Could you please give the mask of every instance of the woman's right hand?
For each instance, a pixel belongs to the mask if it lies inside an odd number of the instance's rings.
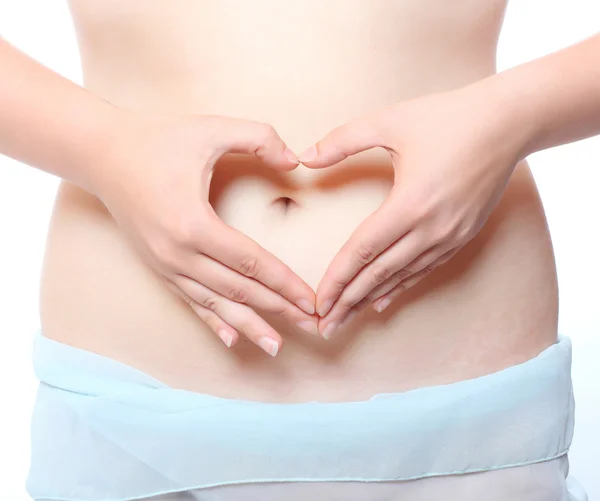
[[[208,200],[210,182],[216,161],[227,152],[254,154],[267,166],[282,171],[293,170],[298,164],[295,157],[271,126],[261,123],[215,116],[144,114],[116,109],[111,138],[103,152],[93,163],[91,186],[148,264],[165,279],[167,283],[228,346],[234,345],[241,333],[271,355],[276,355],[282,343],[281,336],[252,309],[257,308],[286,318],[308,332],[318,333],[316,318],[314,314],[314,291],[287,266],[244,234],[228,226],[218,218]]]

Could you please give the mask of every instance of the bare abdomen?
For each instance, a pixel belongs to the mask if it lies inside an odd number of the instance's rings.
[[[229,349],[142,264],[101,203],[78,187],[62,183],[49,233],[42,285],[42,327],[46,336],[126,362],[176,387],[234,397],[273,401],[364,399],[373,394],[454,381],[485,374],[529,359],[557,339],[557,298],[554,259],[543,212],[527,166],[523,164],[516,171],[500,203],[478,236],[448,263],[440,267],[381,314],[368,311],[330,341],[310,337],[279,322],[273,325],[282,333],[285,345],[274,360],[247,341]],[[355,202],[361,181],[334,189],[301,194],[290,208],[270,203],[278,198],[275,193],[264,198],[270,187],[244,190],[228,199],[225,193],[214,205],[225,221],[248,234],[286,263],[314,288],[329,262],[355,226],[383,200],[387,191],[385,175],[380,180],[365,182],[362,205]],[[229,187],[231,195],[243,179],[223,175],[222,184]]]
[[[274,324],[284,338],[283,348],[274,360],[247,341],[228,348],[141,262],[100,202],[75,186],[62,183],[50,229],[42,285],[42,325],[45,335],[123,361],[175,386],[227,396],[276,401],[359,399],[378,393],[454,381],[488,373],[530,358],[555,341],[557,334],[557,286],[552,248],[541,203],[526,162],[520,163],[498,207],[477,237],[448,263],[436,270],[380,315],[368,311],[330,342],[289,331],[280,323]],[[236,9],[227,9],[227,2],[107,2],[97,3],[72,0],[88,88],[121,107],[151,111],[219,114],[270,122],[292,149],[299,151],[348,119],[398,101],[467,84],[495,72],[495,47],[506,0],[448,3],[417,0],[362,2],[307,0],[287,9],[279,1],[235,2]],[[246,233],[285,262],[315,289],[327,266],[353,229],[385,199],[393,181],[389,164],[378,150],[349,160],[334,169],[316,172],[301,167],[277,182],[259,166],[224,161],[216,171],[212,189],[212,203],[224,221]]]

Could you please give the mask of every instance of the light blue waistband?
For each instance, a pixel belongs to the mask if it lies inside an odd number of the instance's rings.
[[[232,399],[174,389],[137,370],[113,360],[47,339],[39,333],[34,342],[34,368],[40,384],[32,425],[32,463],[27,487],[33,498],[84,501],[112,501],[133,499],[163,493],[248,482],[304,481],[390,481],[489,470],[550,460],[566,453],[572,441],[574,405],[571,378],[571,341],[561,334],[558,342],[524,363],[485,376],[446,385],[427,387],[400,393],[379,394],[365,401],[332,403],[266,403]]]

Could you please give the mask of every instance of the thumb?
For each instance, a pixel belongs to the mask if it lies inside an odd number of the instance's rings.
[[[256,155],[265,165],[275,169],[287,171],[292,170],[297,166],[299,162],[296,156],[286,145],[272,126],[268,124],[239,119],[229,119],[222,119],[217,129],[217,148],[216,155],[221,156],[227,153],[243,153]]]
[[[330,131],[325,137],[298,156],[299,161],[310,168],[324,168],[335,164],[352,155],[380,146],[386,147],[382,138],[380,123],[378,119],[376,114],[355,119]]]

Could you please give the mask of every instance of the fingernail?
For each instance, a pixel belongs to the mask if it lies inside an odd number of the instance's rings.
[[[218,335],[227,347],[231,347],[233,342],[233,338],[232,334],[225,330],[222,329],[217,332]]]
[[[258,344],[262,349],[273,357],[276,357],[279,347],[278,343],[272,339],[266,336],[264,336],[259,339]]]
[[[318,326],[316,322],[305,320],[306,321],[301,321],[297,323],[298,326],[305,331],[311,334],[318,335]]]
[[[297,157],[294,153],[293,151],[288,148],[286,148],[283,153],[287,160],[292,163],[296,164],[300,163]]]
[[[390,305],[392,299],[386,298],[377,303],[377,304],[375,308],[377,312],[381,313],[382,311]]]
[[[297,306],[305,312],[311,315],[315,313],[314,303],[304,299],[301,299],[296,302]]]
[[[306,150],[301,154],[298,157],[299,161],[304,163],[305,162],[310,162],[314,160],[317,156],[318,152],[316,146],[312,146]]]
[[[337,327],[337,323],[335,322],[330,322],[332,323],[328,324],[323,332],[323,338],[327,340],[331,338],[333,332]]]
[[[328,299],[320,304],[317,309],[318,314],[322,317],[326,315],[329,311],[333,303],[333,301]]]

